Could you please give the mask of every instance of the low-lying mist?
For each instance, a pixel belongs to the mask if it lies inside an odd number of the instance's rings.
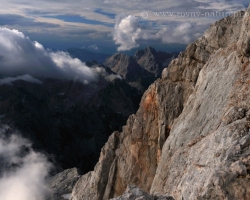
[[[0,168],[0,200],[44,200],[49,193],[49,188],[46,187],[46,178],[52,165],[43,154],[36,152],[32,149],[31,144],[27,139],[22,138],[18,132],[12,130],[6,126],[0,126],[0,157],[1,161]]]

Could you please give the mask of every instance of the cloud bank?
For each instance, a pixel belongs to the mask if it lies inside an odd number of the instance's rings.
[[[122,77],[118,74],[108,74],[106,70],[102,67],[100,67],[96,66],[96,67],[91,68],[96,71],[100,76],[104,77],[107,81],[111,82],[115,79],[120,79],[121,81]]]
[[[197,23],[193,22],[194,23],[188,22],[183,22],[185,23],[180,23],[174,27],[165,27],[159,31],[155,34],[155,37],[159,39],[164,43],[175,43],[188,44],[192,42],[202,36],[203,32],[206,28],[208,26]]]
[[[0,171],[0,199],[3,200],[44,200],[46,195],[49,191],[46,185],[46,177],[51,167],[51,165],[47,160],[45,156],[41,154],[34,151],[31,147],[31,143],[27,140],[19,136],[18,133],[13,133],[8,137],[3,135],[9,134],[9,128],[5,126],[6,127],[0,127],[0,156],[1,160]]]
[[[7,28],[0,28],[0,78],[13,77],[18,76],[12,80],[16,79],[29,80],[33,82],[38,82],[31,77],[27,77],[26,73],[27,74],[34,77],[38,78],[42,78],[46,77],[60,79],[77,79],[85,83],[91,82],[96,80],[98,76],[96,72],[88,67],[78,59],[70,57],[68,53],[62,52],[51,52],[45,49],[40,43],[32,41],[22,33],[16,30],[11,30]],[[1,82],[7,81],[3,79],[2,79]],[[19,77],[25,75],[25,77]]]

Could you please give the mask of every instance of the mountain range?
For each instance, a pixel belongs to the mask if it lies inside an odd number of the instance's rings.
[[[143,93],[152,82],[157,78],[154,74],[144,69],[150,67],[137,63],[136,59],[122,54],[117,54],[110,57],[101,65],[91,61],[93,57],[100,59],[99,54],[85,54],[86,52],[82,50],[76,50],[74,55],[80,59],[85,58],[89,60],[88,65],[92,68],[97,68],[102,71],[103,75],[98,78],[98,81],[87,84],[71,80],[64,80],[47,78],[41,79],[42,84],[32,83],[22,80],[17,80],[11,85],[4,84],[0,85],[0,110],[1,122],[8,125],[12,128],[20,131],[24,137],[31,140],[35,150],[44,152],[50,160],[56,167],[54,172],[59,172],[65,169],[76,167],[80,169],[84,174],[93,169],[98,160],[101,149],[106,142],[111,133],[116,130],[122,130],[122,126],[126,123],[127,118],[138,109],[140,100]],[[170,59],[176,55],[176,53],[165,53],[160,61],[157,56],[161,56],[164,52],[156,52],[152,47],[144,49],[145,53],[140,53],[146,60],[148,55],[153,60],[151,68],[166,67]],[[120,71],[113,68],[120,61]],[[148,53],[148,49],[154,53]]]

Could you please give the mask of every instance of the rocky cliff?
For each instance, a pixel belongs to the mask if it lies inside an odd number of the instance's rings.
[[[93,171],[82,176],[74,187],[71,200],[108,199],[122,195],[128,185],[132,184],[153,195],[162,195],[169,194],[178,200],[187,199],[249,199],[250,195],[250,113],[250,93],[249,89],[250,77],[250,63],[249,59],[250,45],[250,8],[245,12],[241,11],[234,15],[218,21],[209,28],[203,36],[188,46],[186,50],[177,57],[162,73],[162,77],[149,87],[142,97],[139,109],[135,115],[131,115],[123,128],[122,132],[114,132],[102,150],[99,160]]]

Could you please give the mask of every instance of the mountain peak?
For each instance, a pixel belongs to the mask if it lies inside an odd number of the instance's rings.
[[[145,48],[145,50],[151,52],[152,53],[157,51],[152,47],[149,46]]]
[[[138,50],[135,52],[134,58],[135,57],[140,57],[146,55],[153,55],[157,54],[156,50],[152,47],[149,46],[144,49]]]
[[[146,89],[152,81],[161,76],[163,68],[167,66],[170,61],[175,54],[171,54],[164,52],[157,52],[153,47],[147,47],[147,48],[140,50],[136,52],[135,56],[129,56],[121,53],[117,53],[110,57],[105,61],[104,65],[109,68],[114,72],[120,75],[125,79],[130,82],[130,84],[138,88],[142,88]],[[136,81],[136,86],[134,85]],[[138,86],[138,81],[140,83]],[[145,81],[148,79],[149,81]]]
[[[158,52],[153,48],[149,46],[144,49],[136,51],[134,57],[139,65],[143,67],[144,69],[153,74],[154,74],[155,77],[160,77],[163,69],[166,68],[172,59],[172,58],[178,56],[174,53],[170,53],[172,54],[165,52]]]

